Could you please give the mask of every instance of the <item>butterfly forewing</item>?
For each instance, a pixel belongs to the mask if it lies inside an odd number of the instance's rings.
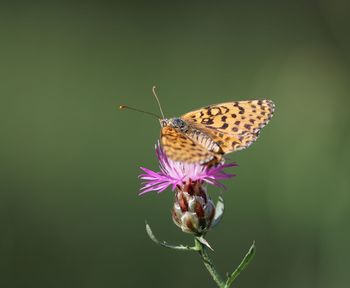
[[[246,101],[240,101],[223,103],[209,106],[190,112],[180,117],[187,123],[211,137],[212,140],[218,143],[224,153],[229,153],[249,147],[257,138],[261,129],[266,125],[273,115],[274,109],[274,103],[270,100],[250,100]]]

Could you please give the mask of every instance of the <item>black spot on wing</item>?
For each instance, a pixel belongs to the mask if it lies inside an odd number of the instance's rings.
[[[227,129],[227,127],[230,126],[226,123],[225,123],[218,129]]]
[[[250,124],[245,124],[244,127],[248,130],[250,130],[251,126]]]
[[[209,118],[203,118],[201,121],[202,125],[203,124],[209,125],[214,124],[213,119]]]

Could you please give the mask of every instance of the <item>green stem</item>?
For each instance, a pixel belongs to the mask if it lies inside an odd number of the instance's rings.
[[[197,248],[198,246],[198,251],[201,256],[205,266],[218,286],[218,287],[223,288],[225,287],[225,283],[219,274],[216,270],[207,252],[207,247],[196,238],[195,239],[195,243]]]
[[[220,275],[216,270],[215,267],[210,258],[207,252],[207,248],[196,236],[195,241],[196,247],[198,247],[198,252],[199,252],[201,256],[205,266],[209,272],[215,282],[219,288],[229,288],[242,271],[247,267],[253,258],[255,254],[256,249],[255,248],[255,244],[253,243],[248,252],[243,259],[239,265],[230,276],[229,275],[226,281],[225,280],[224,282]]]
[[[232,274],[227,277],[226,281],[221,278],[220,274],[216,270],[214,265],[211,260],[207,251],[208,248],[212,249],[211,248],[208,242],[204,238],[203,236],[199,237],[195,237],[195,246],[173,245],[169,244],[164,241],[159,241],[154,235],[149,225],[146,222],[146,230],[149,237],[153,241],[160,246],[176,250],[187,251],[198,251],[203,261],[206,268],[219,288],[229,288],[242,271],[248,266],[255,254],[255,244],[253,243],[248,252],[243,259],[239,265]]]

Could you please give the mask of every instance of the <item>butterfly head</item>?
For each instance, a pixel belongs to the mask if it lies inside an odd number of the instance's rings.
[[[182,132],[186,132],[188,130],[188,126],[186,122],[183,120],[179,118],[172,118],[170,119],[160,119],[160,123],[162,127],[164,127],[168,126],[172,127],[177,130]]]

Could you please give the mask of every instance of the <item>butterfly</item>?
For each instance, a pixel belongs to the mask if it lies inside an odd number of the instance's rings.
[[[214,165],[223,161],[223,155],[244,149],[250,146],[258,137],[262,128],[267,124],[272,117],[274,112],[274,103],[270,100],[244,100],[211,105],[195,110],[178,117],[172,118],[158,117],[161,125],[160,141],[163,149],[167,157],[175,161],[190,163],[198,163],[204,165]],[[154,86],[153,91],[159,105],[159,101],[155,93]],[[128,108],[139,111],[139,110],[125,106],[120,108]],[[161,113],[163,113],[160,106]]]

